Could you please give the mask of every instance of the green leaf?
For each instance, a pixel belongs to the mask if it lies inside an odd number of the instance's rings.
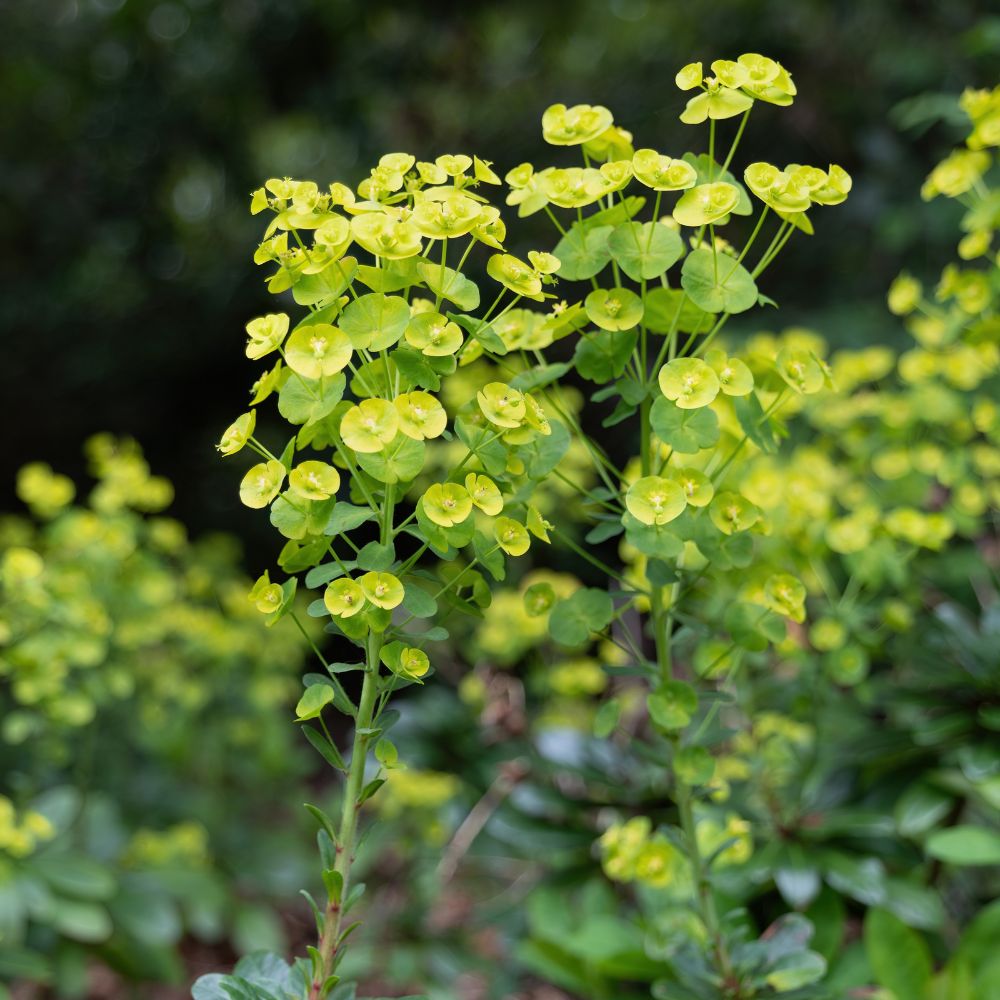
[[[612,599],[606,591],[587,587],[576,592],[568,598],[556,603],[550,612],[549,625],[549,633],[559,643],[569,646],[576,646],[584,644],[592,633],[598,633],[604,630],[611,621],[614,611]]]
[[[884,906],[911,927],[931,931],[938,930],[943,926],[945,919],[945,912],[940,892],[916,882],[900,878],[888,878],[886,882],[887,895]]]
[[[501,441],[495,439],[495,432],[490,428],[484,427],[458,417],[454,425],[457,436],[479,460],[488,475],[495,478],[503,477],[506,473],[507,453]]]
[[[970,825],[961,825],[933,832],[923,845],[927,854],[939,860],[958,866],[1000,865],[1000,833],[986,828]]]
[[[395,560],[395,549],[392,542],[383,544],[373,541],[360,548],[357,558],[357,566],[360,570],[382,572],[390,570]]]
[[[630,278],[637,282],[657,278],[668,270],[684,253],[682,240],[678,231],[658,222],[628,222],[615,227],[608,241],[608,248],[613,258]]]
[[[448,267],[442,268],[440,264],[425,260],[418,265],[419,274],[427,287],[437,295],[453,303],[467,312],[476,310],[480,303],[480,293],[477,285],[460,272]]]
[[[651,719],[658,728],[666,732],[671,733],[686,727],[690,722],[698,706],[697,694],[691,685],[680,681],[667,681],[660,685],[655,692],[648,695],[646,700],[647,708]]]
[[[682,290],[659,287],[648,289],[645,302],[644,322],[648,329],[655,333],[666,334],[675,324],[678,331],[685,333],[707,330],[714,318],[712,314],[698,308]]]
[[[325,306],[340,297],[351,283],[358,269],[358,261],[352,257],[345,257],[330,264],[317,274],[301,275],[292,288],[293,299],[300,305],[314,305]]]
[[[339,373],[316,380],[293,374],[283,383],[278,395],[278,408],[280,415],[292,424],[309,426],[327,416],[342,399],[346,386],[346,379],[343,373]]]
[[[883,909],[873,908],[865,916],[863,933],[865,948],[872,970],[879,985],[891,990],[897,997],[916,1000],[924,997],[932,975],[933,966],[928,946],[920,934],[908,927],[895,915]]]
[[[681,271],[681,285],[695,305],[709,313],[738,313],[748,310],[756,304],[758,294],[756,284],[748,271],[726,254],[715,254],[709,249],[701,248],[691,252],[685,260]]]
[[[433,617],[437,612],[437,603],[432,595],[428,593],[416,584],[407,582],[403,602],[403,607],[416,618],[425,619]]]
[[[826,974],[827,964],[822,955],[809,950],[805,950],[783,956],[770,968],[765,978],[766,983],[779,993],[797,990],[819,980]]]
[[[509,383],[512,387],[522,392],[531,392],[537,389],[542,388],[559,379],[570,370],[571,365],[564,363],[555,363],[536,366],[515,376]]]
[[[823,855],[823,867],[826,880],[831,887],[849,897],[869,906],[878,906],[884,903],[887,891],[884,867],[878,859],[872,858],[859,859],[839,852],[831,851]]]
[[[271,524],[289,539],[301,539],[311,534],[323,533],[331,512],[335,504],[333,498],[321,501],[307,500],[289,491],[284,492],[271,505],[269,516]]]
[[[752,651],[761,651],[767,648],[769,643],[779,642],[785,637],[786,627],[783,620],[774,613],[758,605],[744,602],[733,602],[726,610],[724,616],[724,626],[735,644]]]
[[[610,381],[622,374],[639,338],[636,330],[620,331],[598,330],[581,335],[577,343],[574,355],[574,366],[581,377],[600,384]]]
[[[337,747],[330,742],[322,732],[307,726],[302,730],[308,740],[311,744],[332,767],[346,773],[347,765]]]
[[[599,274],[611,260],[611,251],[608,243],[614,227],[607,225],[584,225],[574,224],[568,232],[554,248],[553,253],[562,263],[557,273],[559,277],[570,281],[587,280]]]
[[[745,396],[731,398],[735,413],[742,429],[750,441],[768,455],[778,452],[779,442],[770,419],[766,416],[755,391]]]
[[[622,702],[615,697],[602,704],[595,714],[593,722],[593,734],[600,739],[608,738],[616,728],[622,712]]]
[[[681,408],[672,401],[660,396],[654,402],[650,412],[650,422],[655,433],[660,440],[682,454],[693,454],[702,449],[712,447],[718,442],[720,434],[718,419],[715,413],[707,407],[688,409]]]
[[[374,291],[386,293],[402,290],[420,282],[417,266],[420,258],[406,258],[398,260],[382,260],[379,267],[360,265],[357,271],[357,279]]]
[[[69,899],[60,899],[55,905],[50,917],[53,928],[75,941],[86,943],[99,943],[106,940],[113,932],[113,924],[106,908],[98,903]]]
[[[112,871],[99,862],[83,855],[74,853],[46,854],[37,862],[37,870],[47,883],[60,894],[83,900],[96,901],[104,901],[110,899],[116,892],[117,882]]]
[[[402,297],[373,292],[359,297],[346,306],[337,324],[348,336],[356,350],[365,349],[375,352],[389,348],[400,340],[410,320],[410,309]]]
[[[643,554],[653,559],[669,561],[676,559],[683,550],[683,540],[664,525],[645,525],[628,512],[621,517],[625,527],[627,541]]]
[[[298,721],[304,721],[317,718],[321,715],[322,709],[334,700],[334,687],[324,683],[310,685],[306,690],[296,705],[295,712]]]
[[[895,806],[894,815],[897,830],[903,837],[916,837],[926,832],[948,814],[954,801],[951,796],[923,782],[917,782],[910,786],[900,797]]]
[[[390,358],[402,376],[410,385],[433,391],[439,390],[441,385],[440,376],[427,357],[415,349],[404,347],[398,347],[390,354]]]
[[[325,534],[335,536],[346,533],[375,517],[375,513],[368,507],[363,507],[344,502],[338,502],[334,507],[323,530]]]
[[[426,451],[424,443],[400,433],[382,451],[374,453],[358,453],[356,457],[359,465],[378,481],[387,484],[412,481],[423,469]]]
[[[571,442],[570,434],[564,424],[557,420],[550,420],[551,433],[547,435],[538,435],[527,445],[522,447],[519,452],[524,457],[526,464],[526,475],[533,480],[542,480],[557,466],[569,449]]]

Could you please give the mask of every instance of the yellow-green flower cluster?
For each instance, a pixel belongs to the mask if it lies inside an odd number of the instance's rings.
[[[52,839],[56,832],[50,820],[41,813],[31,810],[18,811],[9,798],[0,794],[0,854],[5,853],[15,858],[24,858],[33,853],[38,846]]]

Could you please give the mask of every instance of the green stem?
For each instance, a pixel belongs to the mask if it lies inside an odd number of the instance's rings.
[[[352,752],[343,802],[334,870],[342,877],[342,889],[339,898],[328,901],[323,921],[323,928],[318,948],[319,966],[311,985],[309,1000],[320,1000],[327,995],[326,982],[332,973],[343,922],[344,906],[349,894],[351,868],[354,858],[358,814],[361,806],[360,800],[371,734],[367,732],[371,726],[378,685],[379,662],[382,640],[381,633],[372,633],[369,637],[366,650],[366,667],[353,742]]]

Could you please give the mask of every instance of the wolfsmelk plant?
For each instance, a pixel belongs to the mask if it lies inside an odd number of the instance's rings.
[[[553,249],[561,293],[583,301],[561,309],[587,317],[569,363],[579,377],[596,385],[591,402],[615,404],[604,426],[630,425],[639,454],[620,466],[595,440],[588,443],[601,483],[586,493],[594,524],[578,554],[617,584],[617,589],[585,588],[550,606],[549,633],[562,646],[585,649],[596,637],[618,643],[625,659],[610,672],[644,677],[650,687],[645,706],[652,729],[647,753],[669,761],[677,822],[656,829],[645,815],[611,825],[600,840],[611,879],[647,883],[674,897],[679,918],[660,955],[671,964],[660,985],[668,996],[740,998],[806,990],[825,973],[823,957],[807,948],[809,924],[798,915],[754,941],[750,921],[740,911],[719,912],[718,871],[750,856],[749,823],[712,802],[717,765],[711,749],[730,737],[740,666],[785,637],[786,621],[803,622],[806,590],[800,579],[761,558],[754,537],[777,529],[740,490],[738,459],[749,449],[774,452],[783,432],[779,411],[789,412],[828,384],[829,369],[808,343],[781,345],[769,358],[743,358],[722,348],[722,331],[731,317],[770,302],[757,284],[795,232],[813,233],[810,209],[844,202],[852,183],[843,168],[750,163],[738,179],[730,169],[755,104],[790,105],[797,91],[787,71],[772,59],[747,53],[737,60],[687,65],[676,76],[679,89],[696,92],[681,116],[682,123],[707,126],[707,152],[680,156],[639,148],[604,107],[554,105],[543,115],[543,137],[554,146],[580,146],[583,165],[537,169],[526,163],[506,175],[521,216],[544,210],[560,237]],[[616,568],[594,554],[593,547],[619,537],[624,566]],[[622,703],[612,698],[598,716],[598,732],[614,733]],[[743,239],[722,237],[740,217],[749,217]],[[723,156],[720,123],[738,118]],[[542,349],[532,353],[542,373],[552,368]]]
[[[506,558],[526,554],[534,537],[547,541],[549,525],[531,502],[533,486],[551,471],[570,446],[563,423],[549,419],[533,394],[531,372],[503,381],[490,377],[465,388],[458,405],[445,408],[443,383],[484,351],[506,352],[495,326],[523,298],[540,301],[558,261],[546,254],[532,254],[529,265],[500,252],[491,253],[486,270],[500,285],[479,317],[480,290],[464,269],[476,247],[501,252],[506,230],[499,211],[480,191],[501,181],[485,161],[465,155],[442,155],[430,163],[396,152],[384,156],[355,190],[339,182],[322,191],[313,182],[272,179],[252,196],[251,212],[272,214],[254,261],[271,268],[267,287],[306,309],[297,323],[285,312],[269,313],[248,322],[247,358],[276,358],[252,389],[252,408],[225,430],[218,449],[226,456],[248,449],[262,458],[243,477],[239,498],[250,508],[269,509],[270,521],[287,540],[278,560],[285,583],[263,573],[249,596],[271,625],[287,615],[306,633],[292,606],[300,580],[317,592],[308,614],[329,620],[325,628],[355,650],[348,662],[333,662],[313,644],[322,672],[309,675],[295,714],[311,744],[346,779],[337,821],[315,806],[326,899],[322,906],[311,899],[318,929],[318,945],[292,967],[275,956],[249,957],[230,976],[204,976],[193,988],[197,1000],[219,997],[303,996],[313,1000],[354,989],[336,976],[351,926],[344,920],[364,889],[351,881],[360,810],[401,763],[387,732],[399,714],[388,708],[393,693],[432,676],[431,648],[449,638],[446,628],[428,623],[441,613],[478,613],[492,598],[481,568],[496,580],[504,579]],[[293,434],[278,455],[255,436],[257,407],[271,397]],[[433,447],[459,442],[464,454],[413,498],[414,483],[441,464],[430,461]],[[345,760],[325,720],[338,712],[354,727],[350,753]],[[571,329],[568,320],[556,314],[545,321],[547,342]],[[360,692],[349,692],[352,673],[360,675]]]
[[[823,959],[807,949],[801,922],[753,942],[745,918],[718,912],[713,868],[746,847],[746,822],[711,815],[707,791],[715,770],[710,747],[725,736],[726,683],[744,658],[784,636],[784,620],[802,621],[805,590],[798,579],[755,560],[754,537],[771,527],[733,481],[734,463],[746,447],[775,450],[782,429],[776,414],[827,384],[825,363],[810,349],[784,348],[758,370],[719,346],[728,318],[769,302],[756,284],[795,232],[812,233],[811,207],[842,203],[852,184],[842,168],[752,163],[739,181],[729,170],[755,104],[789,105],[797,91],[786,69],[764,56],[745,54],[737,60],[687,65],[676,77],[681,90],[695,90],[681,121],[708,127],[708,152],[675,157],[640,147],[604,107],[554,105],[542,116],[543,135],[553,146],[581,148],[583,166],[511,169],[507,201],[522,217],[545,211],[560,235],[551,252],[529,251],[527,262],[505,251],[501,212],[480,192],[501,181],[485,161],[458,154],[423,163],[404,153],[386,155],[357,188],[274,179],[252,195],[252,212],[273,214],[254,261],[271,267],[267,287],[308,310],[297,323],[281,311],[249,322],[248,358],[279,357],[253,387],[251,408],[226,430],[218,448],[228,456],[247,448],[262,459],[245,474],[239,494],[246,506],[269,510],[271,522],[288,540],[278,560],[286,582],[263,575],[249,596],[272,625],[286,615],[301,625],[292,606],[301,574],[306,588],[322,588],[309,610],[357,651],[350,662],[331,662],[315,647],[323,672],[310,675],[296,714],[310,742],[346,780],[338,823],[315,807],[327,902],[313,905],[320,940],[294,967],[272,955],[245,960],[231,976],[204,976],[194,987],[195,998],[352,995],[336,975],[352,925],[344,921],[363,889],[351,879],[360,808],[401,762],[387,734],[396,716],[387,706],[394,691],[430,678],[432,645],[449,637],[435,616],[457,610],[477,615],[492,599],[482,569],[503,580],[506,563],[554,530],[533,505],[533,490],[574,443],[584,445],[597,485],[575,484],[594,525],[583,548],[564,523],[558,535],[616,588],[579,588],[561,600],[544,580],[524,592],[533,615],[546,615],[551,639],[567,649],[612,641],[625,655],[611,670],[647,680],[652,756],[669,761],[677,824],[643,832],[631,863],[607,866],[611,876],[673,887],[692,915],[670,946],[675,996],[739,998],[800,990],[823,975]],[[569,373],[596,385],[591,402],[615,404],[604,424],[639,442],[639,454],[621,468],[559,399]],[[294,434],[279,453],[255,437],[257,406],[272,397]],[[465,452],[445,476],[408,499],[434,448],[458,440]],[[449,413],[442,384],[479,358],[484,381]],[[485,271],[500,288],[487,309],[465,267],[478,243],[492,250]],[[340,753],[325,719],[336,711],[354,728],[349,760]],[[739,251],[719,233],[735,219],[751,215],[760,207]],[[592,550],[621,535],[623,568],[615,569]],[[692,645],[698,674],[720,681],[697,689],[680,676]],[[739,118],[725,157],[716,158],[718,123]],[[599,715],[599,732],[615,731],[621,702],[611,699]],[[544,351],[577,332],[571,360],[549,359]],[[557,282],[565,297],[546,311],[530,308]],[[724,587],[736,598],[720,609],[709,598]],[[621,839],[613,826],[601,840],[610,852]],[[347,690],[352,672],[361,675],[360,694]],[[680,263],[676,288],[667,274]],[[764,233],[770,241],[750,259]]]

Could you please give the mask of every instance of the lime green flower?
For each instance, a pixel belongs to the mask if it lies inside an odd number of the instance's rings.
[[[314,323],[300,326],[291,334],[285,347],[285,359],[289,368],[306,378],[315,379],[335,374],[346,367],[353,355],[353,346],[348,336],[338,328],[326,323]]]
[[[636,293],[624,288],[596,289],[588,294],[584,304],[588,318],[602,329],[612,331],[622,331],[634,328],[641,321],[644,310],[643,301]]]
[[[272,614],[279,610],[284,600],[284,593],[282,588],[279,584],[270,582],[269,575],[266,571],[255,583],[248,595],[248,599],[253,603],[258,611],[266,615]]]
[[[743,396],[748,394],[753,390],[754,384],[753,374],[749,368],[742,360],[726,356],[725,352],[717,348],[713,348],[706,353],[705,360],[714,370],[718,378],[721,390],[724,394],[734,396]]]
[[[530,546],[530,537],[528,532],[522,524],[508,517],[498,517],[495,523],[495,537],[498,544],[503,551],[512,556],[520,556],[527,552]]]
[[[293,493],[308,500],[321,501],[335,495],[340,486],[341,478],[336,468],[322,461],[309,460],[299,464],[289,472],[289,486]]]
[[[502,183],[499,177],[492,169],[492,161],[485,161],[474,155],[473,160],[473,175],[476,181],[495,185],[499,185]]]
[[[700,61],[690,63],[684,66],[675,76],[675,83],[678,88],[683,91],[687,91],[702,86],[704,76],[702,63]]]
[[[245,326],[249,338],[246,347],[246,356],[253,360],[263,357],[280,347],[289,328],[289,318],[287,314],[281,313],[275,313],[253,319]]]
[[[216,449],[227,456],[240,452],[254,432],[256,417],[256,411],[252,410],[238,417],[224,432]]]
[[[443,185],[447,183],[448,179],[448,175],[442,166],[436,163],[417,161],[416,168],[422,181],[430,185]]]
[[[402,259],[418,255],[422,249],[422,242],[420,230],[409,220],[404,221],[380,212],[368,212],[355,216],[351,222],[351,235],[364,248],[377,256],[387,259]]]
[[[441,403],[432,395],[422,390],[399,395],[393,402],[399,417],[399,431],[408,437],[418,440],[436,438],[444,432],[447,424],[447,415]]]
[[[687,504],[696,507],[704,507],[711,501],[714,495],[714,488],[709,477],[696,469],[684,468],[668,468],[664,473],[664,477],[676,483],[681,489]]]
[[[473,165],[473,160],[467,154],[441,154],[436,159],[436,164],[442,168],[448,176],[455,178],[460,177],[468,171],[469,167]]]
[[[823,660],[824,669],[835,683],[845,686],[852,686],[860,682],[867,676],[869,669],[869,656],[860,646],[849,644],[828,653]]]
[[[811,627],[809,631],[809,639],[814,648],[823,652],[828,652],[842,647],[846,642],[848,635],[844,623],[832,617],[825,617],[817,620]]]
[[[497,250],[503,250],[503,242],[506,237],[506,226],[500,215],[500,210],[492,206],[483,206],[479,219],[471,234],[473,238]]]
[[[672,191],[688,189],[694,186],[697,180],[697,172],[692,165],[683,160],[673,159],[652,149],[646,148],[635,151],[632,161],[635,176],[640,182],[654,190],[661,191]]]
[[[757,523],[762,514],[760,509],[740,494],[732,491],[725,491],[716,495],[709,506],[709,516],[713,523],[723,534],[730,535],[736,532],[747,530]]]
[[[576,105],[568,108],[563,104],[554,104],[546,109],[542,118],[543,138],[549,143],[555,145],[578,145],[598,137],[613,125],[613,116],[610,110],[602,106]]]
[[[69,477],[55,473],[46,463],[34,462],[24,466],[18,472],[16,482],[16,495],[37,514],[42,517],[50,518],[73,501],[76,491],[75,486]],[[223,436],[223,445],[230,432],[245,419],[241,417]],[[252,415],[250,425],[252,433]]]
[[[460,349],[463,343],[463,335],[461,329],[456,323],[448,321],[445,316],[437,312],[426,312],[414,316],[405,330],[405,339],[412,346],[417,348],[425,355],[431,357],[442,357],[454,354]]]
[[[545,436],[551,435],[551,426],[542,407],[531,394],[526,393],[524,397],[526,409],[525,416],[525,424],[529,427]]]
[[[650,525],[663,525],[673,520],[683,512],[686,506],[685,492],[677,482],[658,476],[646,476],[635,481],[628,489],[625,499],[626,507],[630,514],[643,524]]]
[[[436,239],[455,238],[466,235],[478,224],[481,214],[481,204],[470,197],[454,191],[441,199],[425,197],[415,205],[411,218],[414,226],[425,236]]]
[[[811,192],[812,201],[825,206],[832,206],[842,203],[848,195],[852,187],[852,178],[844,169],[835,164],[831,164],[826,173],[827,178],[825,183]]]
[[[798,91],[789,73],[779,62],[753,52],[739,56],[737,62],[747,70],[748,80],[742,85],[742,89],[753,98],[780,106],[789,106]]]
[[[348,447],[359,453],[378,453],[394,439],[399,428],[399,414],[392,403],[381,399],[373,398],[364,400],[349,409],[341,421],[340,430],[341,438]]]
[[[397,665],[394,672],[407,679],[415,680],[425,676],[430,667],[429,659],[423,650],[412,647],[405,647],[400,651]]]
[[[550,275],[555,273],[559,270],[561,263],[559,259],[550,253],[539,251],[531,250],[527,252],[529,260],[536,273],[543,275]]]
[[[700,359],[683,357],[674,359],[662,367],[659,373],[658,380],[661,391],[666,398],[672,400],[682,409],[692,409],[709,405],[717,396],[721,388],[720,379],[712,367]]]
[[[456,482],[431,485],[422,496],[423,510],[430,521],[443,527],[451,527],[465,521],[473,510],[473,502],[468,490]]]
[[[378,607],[386,610],[390,610],[398,606],[402,601],[405,593],[403,585],[394,575],[384,572],[367,572],[357,581],[366,599]]]
[[[739,191],[734,185],[723,182],[715,182],[696,186],[685,192],[674,207],[672,214],[677,223],[685,226],[696,227],[716,222],[730,213],[737,205],[739,198]]]
[[[708,119],[721,120],[730,118],[740,114],[749,109],[753,103],[753,99],[742,91],[724,86],[716,78],[708,78],[705,82],[706,89],[689,100],[685,109],[679,117],[684,124],[700,124]]]
[[[283,366],[280,358],[274,366],[254,383],[250,390],[251,396],[250,406],[255,406],[267,399],[279,386]]]
[[[324,603],[328,611],[335,617],[349,618],[361,611],[365,603],[365,594],[360,585],[352,579],[342,578],[336,580],[329,584],[324,593]]]
[[[823,388],[826,379],[823,367],[814,353],[808,350],[785,347],[778,354],[775,362],[778,373],[787,384],[800,394],[810,394],[818,392]]]
[[[788,574],[776,574],[768,578],[764,586],[764,595],[766,607],[778,614],[790,618],[794,621],[800,623],[805,620],[805,610],[806,588],[797,578]]]
[[[526,415],[526,405],[523,394],[504,383],[494,382],[486,385],[476,394],[482,412],[490,422],[500,427],[513,428],[519,427]]]
[[[592,168],[576,167],[561,169],[552,169],[539,176],[539,189],[551,203],[563,208],[579,208],[594,204],[609,190],[609,182],[599,170]]]
[[[888,295],[888,308],[895,315],[904,316],[914,311],[919,304],[922,296],[922,287],[920,282],[909,274],[904,272],[897,276],[890,287]]]
[[[531,266],[511,254],[493,254],[487,263],[487,272],[493,279],[518,295],[541,300],[542,284],[541,279]]]
[[[789,214],[805,211],[811,206],[810,189],[801,179],[766,162],[756,162],[749,165],[744,172],[744,178],[750,190],[768,206],[776,212]]]
[[[921,197],[925,200],[930,200],[939,195],[954,198],[969,191],[980,179],[990,164],[990,156],[986,152],[960,149],[955,151],[933,169],[921,189]]]
[[[526,527],[531,534],[548,544],[551,540],[548,532],[554,529],[554,525],[545,519],[537,509],[533,506],[529,505],[527,510]]]
[[[22,546],[15,546],[6,550],[0,562],[0,578],[12,588],[29,580],[38,578],[44,572],[44,563],[40,555],[33,550]]]
[[[627,186],[633,175],[633,168],[631,158],[607,162],[600,166],[599,172],[603,181],[605,194],[622,190]]]
[[[584,151],[593,159],[598,161],[625,160],[630,159],[634,152],[632,141],[633,137],[631,133],[624,129],[613,125],[595,138],[587,141],[584,146]]]
[[[484,513],[490,516],[494,516],[500,513],[504,506],[501,492],[494,482],[487,476],[469,472],[465,479],[465,487],[474,505]]]
[[[240,487],[240,498],[242,503],[250,508],[259,509],[266,507],[277,497],[285,477],[285,467],[275,459],[253,466],[242,479]]]

